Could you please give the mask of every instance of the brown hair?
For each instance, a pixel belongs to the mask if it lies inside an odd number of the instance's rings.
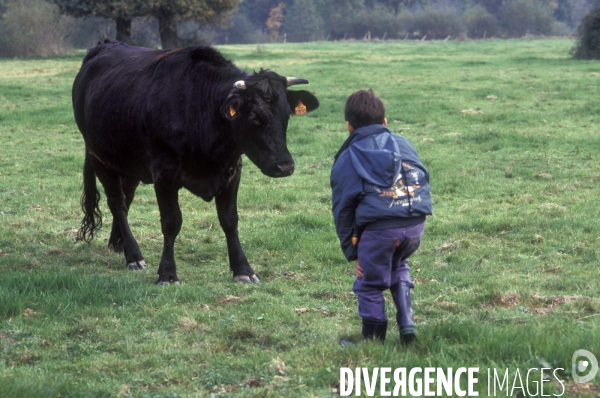
[[[345,110],[345,120],[355,129],[373,124],[383,124],[385,117],[385,108],[383,102],[370,90],[360,90],[350,95],[346,101]]]

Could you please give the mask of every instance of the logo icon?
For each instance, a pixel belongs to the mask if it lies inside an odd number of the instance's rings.
[[[596,357],[589,351],[582,349],[578,349],[580,350],[575,351],[572,358],[572,373],[574,381],[578,383],[585,383],[591,381],[596,375],[598,371],[598,362]],[[589,370],[588,374],[583,376],[579,375]],[[585,360],[580,359],[580,357],[585,357]]]

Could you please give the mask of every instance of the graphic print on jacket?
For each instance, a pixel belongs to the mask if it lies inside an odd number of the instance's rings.
[[[381,188],[371,184],[371,188],[375,190],[380,197],[391,197],[389,207],[401,205],[404,206],[409,206],[409,200],[414,203],[422,201],[421,195],[417,195],[418,189],[422,187],[419,182],[419,171],[414,169],[411,165],[403,162],[402,167],[403,172],[398,175],[393,185],[388,188]],[[409,185],[405,185],[404,180],[407,180]]]

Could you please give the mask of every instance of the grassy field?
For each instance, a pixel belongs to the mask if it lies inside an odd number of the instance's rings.
[[[600,62],[569,59],[570,40],[452,42],[332,43],[221,47],[223,52],[245,70],[269,68],[281,74],[307,78],[322,104],[318,111],[292,120],[288,132],[289,147],[296,160],[296,174],[286,179],[269,179],[246,159],[239,198],[240,236],[247,255],[263,283],[253,286],[233,283],[228,267],[226,244],[213,205],[181,190],[180,197],[184,223],[175,248],[181,285],[161,288],[154,286],[162,245],[158,210],[152,186],[140,186],[128,219],[150,267],[147,272],[127,272],[123,257],[106,250],[109,231],[106,227],[90,245],[73,243],[82,215],[78,204],[82,186],[83,142],[72,117],[70,87],[85,52],[72,56],[34,60],[0,60],[0,397],[177,397],[321,397],[334,395],[341,367],[479,367],[479,396],[487,396],[487,370],[510,371],[511,386],[516,370],[545,367],[567,369],[557,371],[567,389],[564,397],[597,396],[600,374],[590,384],[574,384],[570,370],[573,351],[586,348],[600,358],[600,99]],[[344,261],[334,230],[330,209],[329,173],[333,156],[346,137],[343,116],[344,99],[355,90],[370,87],[385,101],[390,128],[413,142],[430,171],[435,214],[429,219],[423,244],[410,263],[416,285],[412,299],[421,338],[410,348],[400,347],[397,328],[393,326],[384,345],[363,343],[345,349],[338,340],[360,341],[360,322],[352,292],[353,265]],[[561,394],[561,386],[555,381],[545,385],[544,394]],[[388,295],[388,315],[393,319],[395,309]],[[111,218],[105,200],[100,207]]]

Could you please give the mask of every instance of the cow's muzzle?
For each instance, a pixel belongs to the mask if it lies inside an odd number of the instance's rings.
[[[293,174],[295,165],[293,161],[289,162],[279,163],[273,166],[268,170],[265,171],[265,174],[271,177],[277,178],[289,176]]]

